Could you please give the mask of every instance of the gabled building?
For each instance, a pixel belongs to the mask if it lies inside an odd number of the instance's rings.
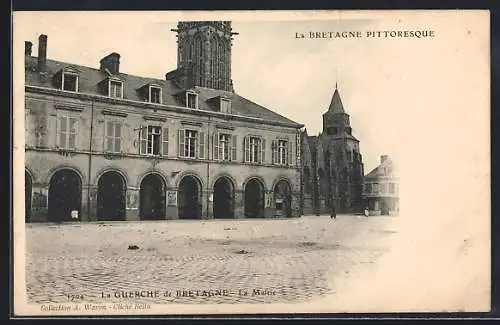
[[[323,115],[323,131],[317,136],[309,136],[306,129],[301,135],[302,167],[302,182],[303,204],[302,208],[304,214],[329,214],[333,205],[338,213],[358,213],[362,211],[363,164],[358,141],[353,135],[349,114],[345,110],[339,92],[336,86],[329,108]]]
[[[25,155],[26,221],[70,221],[72,211],[77,211],[79,220],[116,220],[241,218],[290,217],[300,215],[300,133],[301,125],[243,97],[234,92],[231,76],[231,47],[234,34],[230,22],[201,21],[197,22],[180,22],[175,30],[178,38],[178,60],[176,69],[166,74],[164,80],[127,74],[120,67],[120,54],[114,52],[105,56],[93,67],[52,60],[48,57],[47,35],[40,35],[37,56],[31,54],[32,43],[26,41],[25,56]],[[64,46],[64,40],[58,40],[59,46]]]
[[[399,213],[399,179],[396,166],[388,155],[382,155],[380,158],[380,164],[365,176],[363,196],[364,194],[365,204],[371,215],[395,215]]]

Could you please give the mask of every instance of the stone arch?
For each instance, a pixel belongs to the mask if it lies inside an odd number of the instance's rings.
[[[212,187],[213,191],[213,214],[214,218],[228,219],[232,219],[236,216],[234,215],[235,181],[229,176],[221,175],[216,178],[214,183]]]
[[[229,179],[233,184],[236,190],[238,183],[236,179],[228,173],[224,172],[220,172],[222,173],[219,173],[213,177],[211,183],[210,182],[210,187],[213,188],[218,179],[224,177]]]
[[[136,186],[138,188],[140,188],[141,184],[144,179],[144,178],[150,174],[155,174],[157,175],[163,180],[165,187],[168,187],[169,185],[167,177],[160,171],[156,169],[148,169],[143,173],[138,176]]]
[[[25,172],[31,177],[31,181],[34,183],[36,182],[37,178],[35,177],[35,173],[33,173],[32,169],[30,167],[26,166],[25,167]]]
[[[249,178],[243,183],[244,201],[244,213],[245,217],[250,218],[264,218],[265,198],[266,188],[264,183],[261,177],[254,176]]]
[[[25,223],[27,223],[31,222],[32,218],[31,219],[32,211],[32,207],[33,177],[30,171],[26,168],[25,169]]]
[[[203,184],[198,176],[194,173],[186,173],[179,178],[178,187],[177,185],[178,193],[178,213],[179,219],[201,219],[202,213],[202,202]]]
[[[265,181],[262,177],[257,175],[253,175],[246,178],[242,184],[241,190],[242,189],[244,192],[246,184],[253,179],[255,179],[259,181],[262,184],[264,191],[268,191],[268,188]]]
[[[197,172],[190,170],[182,172],[177,178],[177,181],[175,182],[175,186],[178,188],[181,181],[184,177],[188,176],[192,176],[198,180],[202,189],[206,188],[206,182],[204,182],[203,178],[199,176]]]
[[[101,221],[124,221],[126,218],[126,200],[127,180],[123,173],[113,168],[110,168],[99,174],[97,181],[97,218]]]
[[[63,168],[59,167],[54,171],[50,173],[48,196],[48,217],[50,221],[58,222],[65,221],[71,221],[74,217],[73,211],[78,211],[78,220],[82,220],[80,215],[82,200],[83,179],[80,173],[76,170],[72,168]]]
[[[272,185],[270,189],[270,191],[273,191],[276,185],[277,184],[281,181],[286,181],[292,190],[293,188],[293,183],[290,179],[290,178],[286,176],[281,175],[277,177],[273,180],[273,181]]]
[[[130,180],[128,175],[126,171],[121,169],[117,167],[110,166],[100,169],[95,175],[92,184],[97,184],[101,176],[108,172],[114,172],[118,173],[122,177],[126,187],[128,187],[130,183]]]
[[[273,198],[276,211],[280,216],[287,217],[291,216],[292,192],[292,184],[287,177],[280,177],[275,180],[272,188],[273,194]]]
[[[55,174],[59,171],[64,169],[68,169],[73,171],[77,173],[81,180],[83,186],[85,179],[86,181],[85,175],[81,172],[79,168],[73,165],[65,164],[61,165],[59,165],[52,168],[48,171],[46,179],[46,184],[50,184],[50,181],[54,174]]]
[[[151,171],[142,176],[139,185],[139,216],[141,220],[159,220],[166,219],[166,194],[167,184],[162,174],[158,172]]]

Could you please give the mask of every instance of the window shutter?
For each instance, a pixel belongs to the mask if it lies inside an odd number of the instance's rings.
[[[236,135],[232,135],[231,138],[232,143],[231,144],[231,159],[232,161],[236,161],[237,159],[237,137]]]
[[[217,132],[216,131],[213,135],[213,159],[215,160],[219,160],[219,133]]]
[[[277,164],[278,162],[278,140],[272,140],[272,164]]]
[[[77,126],[77,119],[75,118],[69,118],[68,135],[68,149],[75,149],[76,147]]]
[[[168,156],[168,139],[169,135],[168,128],[166,127],[164,127],[162,131],[162,155],[164,156]]]
[[[179,130],[178,131],[178,156],[180,157],[184,157],[185,140],[185,136],[184,131],[185,130],[181,129]]]
[[[104,124],[105,132],[104,130],[105,137],[104,135],[105,141],[104,148],[105,146],[105,151],[112,151],[113,141],[113,126],[112,122],[107,122]]]
[[[114,133],[115,139],[115,148],[114,148],[116,152],[121,152],[121,124],[119,123],[115,123],[115,135]]]
[[[63,138],[64,136],[62,132],[63,123],[65,123],[62,116],[57,118],[56,135],[56,143],[58,147],[62,147],[63,145]]]
[[[294,165],[295,165],[294,158],[295,157],[294,150],[293,141],[288,141],[288,150],[287,163],[289,166]]]
[[[203,132],[199,132],[198,135],[199,146],[198,153],[198,158],[203,159],[205,159],[205,133]]]
[[[250,149],[249,147],[250,143],[249,138],[250,137],[246,136],[244,138],[244,162],[249,162],[250,160]]]
[[[265,163],[266,161],[266,154],[265,156],[266,148],[266,141],[263,137],[261,140],[261,157],[260,161],[261,163]]]
[[[141,125],[139,135],[140,133],[140,140],[139,138],[140,144],[140,153],[143,154],[147,154],[147,126],[143,125]]]

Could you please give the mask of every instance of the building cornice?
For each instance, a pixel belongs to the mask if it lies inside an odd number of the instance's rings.
[[[300,124],[296,124],[274,121],[270,121],[266,119],[233,114],[224,113],[195,109],[179,106],[152,103],[136,101],[128,99],[115,98],[94,94],[66,91],[58,89],[28,85],[25,85],[25,91],[30,92],[64,97],[109,104],[126,105],[147,109],[151,109],[154,111],[162,110],[163,111],[175,112],[183,114],[211,117],[217,117],[226,120],[235,120],[269,125],[286,127],[296,129],[301,129],[304,125]]]

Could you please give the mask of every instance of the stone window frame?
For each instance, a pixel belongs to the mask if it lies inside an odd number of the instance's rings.
[[[199,107],[199,96],[196,92],[190,91],[186,91],[186,96],[185,100],[186,102],[186,107],[192,109],[198,109]],[[194,96],[195,98],[195,103],[194,107],[191,107],[190,105],[189,96]]]
[[[150,103],[157,104],[162,104],[162,87],[158,85],[154,84],[149,84],[148,87],[148,100]],[[158,102],[156,102],[152,101],[152,94],[153,90],[158,90],[159,92]]]

